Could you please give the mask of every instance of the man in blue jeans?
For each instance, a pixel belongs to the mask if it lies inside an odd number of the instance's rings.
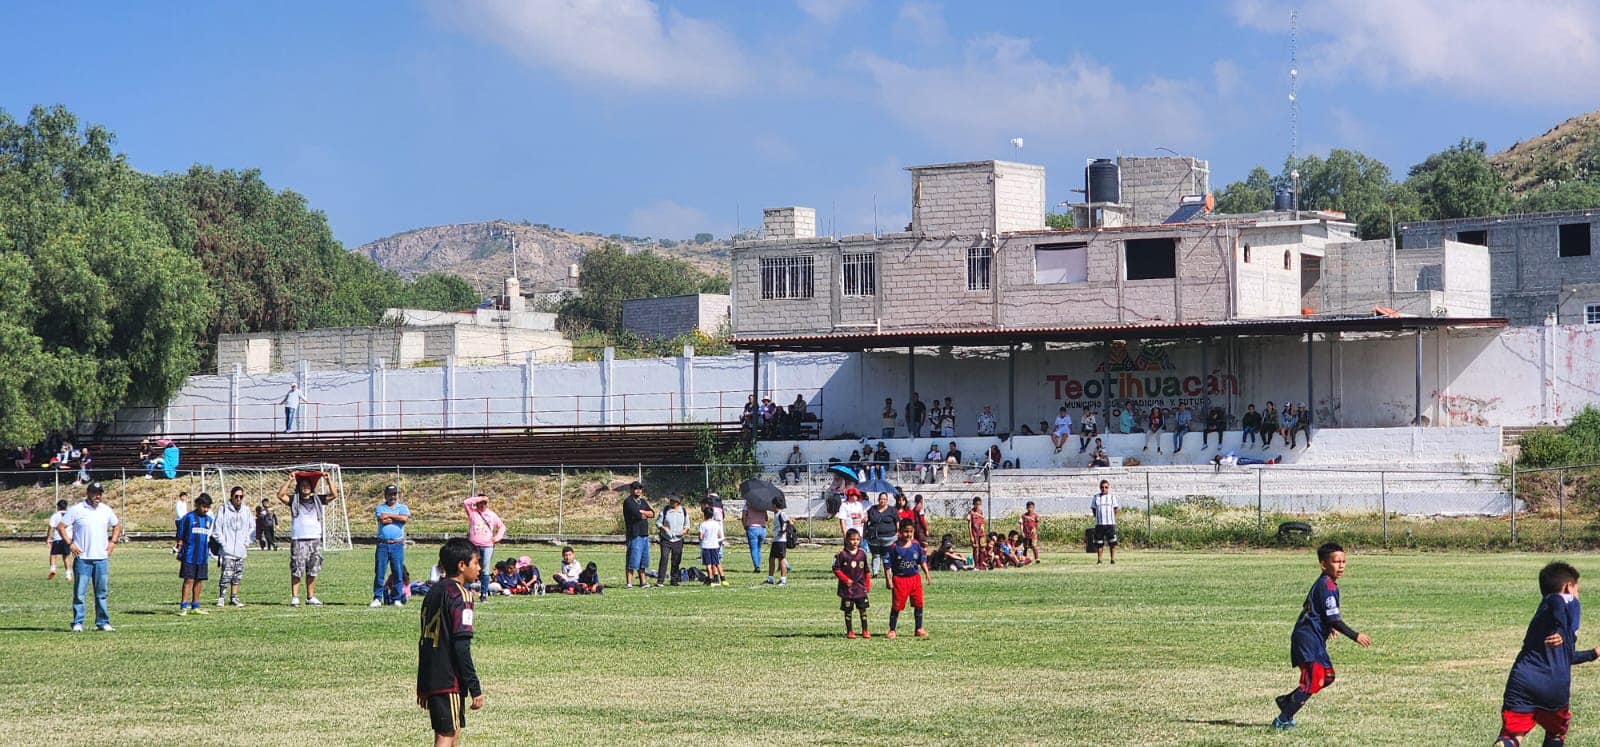
[[[644,486],[639,482],[634,482],[629,486],[630,496],[624,500],[623,509],[627,543],[627,554],[624,574],[625,588],[632,588],[635,573],[640,588],[647,587],[646,572],[650,562],[650,542],[651,520],[656,515],[644,495]]]
[[[399,501],[397,485],[391,484],[384,489],[384,502],[375,508],[375,518],[378,524],[377,542],[375,552],[375,572],[371,607],[380,607],[383,603],[386,569],[391,569],[401,583],[405,583],[404,572],[404,526],[409,520],[409,508]],[[403,601],[396,599],[392,604],[401,605]]]
[[[1173,436],[1174,442],[1174,454],[1181,452],[1183,438],[1189,430],[1192,420],[1192,414],[1187,408],[1185,404],[1180,403],[1177,411],[1174,416],[1175,428]]]
[[[69,549],[74,557],[74,586],[72,632],[82,632],[85,615],[85,598],[89,585],[93,583],[95,598],[95,625],[97,630],[108,632],[114,630],[110,623],[107,605],[108,587],[108,558],[120,540],[121,531],[119,520],[108,504],[102,503],[103,487],[98,481],[87,485],[85,500],[69,509],[64,521],[56,527],[57,535],[69,544]]]
[[[741,522],[745,529],[745,533],[755,573],[761,573],[762,548],[765,541],[767,532],[768,512],[764,510],[750,508],[747,504],[741,515]]]

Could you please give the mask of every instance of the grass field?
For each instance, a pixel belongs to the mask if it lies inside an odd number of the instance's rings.
[[[1546,555],[1353,553],[1342,586],[1347,619],[1375,641],[1367,651],[1341,639],[1332,644],[1339,682],[1306,705],[1291,735],[1271,732],[1272,700],[1295,682],[1286,657],[1290,625],[1317,570],[1311,554],[1274,551],[1220,553],[1126,552],[1117,566],[1094,566],[1092,555],[1047,552],[1044,564],[1024,570],[936,575],[929,589],[928,640],[844,640],[826,550],[800,550],[789,588],[766,587],[734,561],[731,588],[612,589],[600,597],[499,598],[479,606],[474,654],[486,689],[487,708],[470,715],[465,744],[658,743],[876,743],[1165,745],[1490,744],[1496,732],[1505,673],[1538,599],[1533,579]],[[178,586],[173,558],[162,548],[131,545],[112,557],[111,606],[116,632],[68,634],[70,587],[61,577],[46,583],[43,544],[0,546],[0,627],[6,634],[0,686],[8,714],[7,743],[187,744],[422,744],[429,738],[426,716],[412,704],[418,607],[369,609],[371,550],[330,553],[319,591],[326,608],[287,607],[287,552],[252,554],[246,573],[246,607],[181,618],[174,615]],[[1574,674],[1574,741],[1600,731],[1600,667],[1579,667]],[[621,550],[579,548],[616,581]],[[542,569],[554,567],[555,549],[507,547],[497,555],[532,554]],[[886,629],[887,595],[878,584],[871,615],[876,635]],[[408,563],[415,572],[437,557],[432,546],[413,548]],[[1600,564],[1582,555],[1571,560],[1600,578]]]

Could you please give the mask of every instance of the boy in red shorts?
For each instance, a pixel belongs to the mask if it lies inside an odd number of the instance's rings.
[[[1032,562],[1039,562],[1038,541],[1038,530],[1040,515],[1035,511],[1035,501],[1027,501],[1026,509],[1020,519],[1021,539],[1022,543],[1019,552],[1024,554],[1031,553]]]
[[[971,541],[973,556],[977,561],[979,570],[987,567],[982,559],[984,555],[982,551],[985,545],[985,518],[982,506],[982,498],[975,496],[972,502],[972,507],[966,516],[969,523],[969,537]]]
[[[1326,645],[1337,631],[1364,648],[1372,645],[1369,636],[1354,630],[1343,620],[1337,583],[1345,571],[1346,557],[1342,547],[1332,541],[1318,547],[1317,554],[1322,573],[1309,591],[1291,635],[1291,664],[1301,672],[1298,688],[1275,699],[1280,712],[1272,724],[1277,730],[1295,727],[1295,715],[1310,697],[1334,682],[1335,674]]]
[[[1568,563],[1557,561],[1544,566],[1539,575],[1542,600],[1526,631],[1521,649],[1511,669],[1503,696],[1502,729],[1496,747],[1519,747],[1522,739],[1537,724],[1545,730],[1543,744],[1547,746],[1563,745],[1570,720],[1570,666],[1596,660],[1597,650],[1578,651],[1575,646],[1580,620],[1578,571]]]
[[[915,523],[910,520],[902,520],[899,524],[897,534],[898,541],[890,545],[885,557],[885,575],[887,584],[892,593],[892,604],[889,620],[888,639],[895,639],[899,614],[909,601],[914,611],[916,637],[928,637],[923,623],[924,597],[923,585],[930,580],[927,555],[921,544],[915,541]]]
[[[861,637],[871,639],[866,614],[869,605],[869,595],[871,583],[870,562],[867,554],[860,549],[861,534],[859,530],[852,527],[845,532],[845,548],[835,555],[833,572],[838,581],[837,593],[841,600],[840,607],[845,619],[846,637],[852,639],[857,637],[852,628],[851,610],[857,611],[861,622]]]

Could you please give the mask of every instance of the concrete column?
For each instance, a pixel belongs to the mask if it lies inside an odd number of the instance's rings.
[[[678,407],[675,412],[669,412],[669,422],[685,422],[690,419],[691,409],[691,400],[693,395],[694,385],[693,365],[694,349],[692,345],[685,345],[678,360],[679,376],[679,388],[677,401]],[[676,414],[676,418],[671,417]]]
[[[521,404],[522,420],[522,425],[526,427],[534,425],[534,415],[535,379],[537,358],[535,351],[527,351],[524,355],[524,360],[522,366],[522,400]]]
[[[375,357],[370,360],[369,379],[369,407],[367,428],[376,430],[387,428],[386,383],[386,361],[381,357]]]
[[[302,396],[302,405],[296,415],[295,421],[295,432],[320,429],[319,418],[313,416],[319,405],[307,401],[311,399],[311,393],[309,385],[310,361],[302,360],[297,364],[296,381]]]
[[[240,393],[240,381],[242,374],[242,364],[234,363],[229,378],[229,435],[237,434],[239,427]]]
[[[456,392],[455,380],[456,368],[456,358],[453,354],[445,357],[445,364],[442,370],[443,409],[442,414],[444,428],[454,427],[455,421],[455,405],[454,400]]]
[[[613,346],[604,347],[601,365],[602,400],[601,413],[601,425],[608,425],[612,423],[612,397],[615,351]]]
[[[1552,369],[1555,358],[1555,344],[1557,317],[1552,313],[1547,315],[1541,328],[1539,371],[1540,375],[1540,423],[1554,423],[1555,374]]]

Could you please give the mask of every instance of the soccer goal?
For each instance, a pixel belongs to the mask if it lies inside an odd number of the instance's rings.
[[[255,507],[263,498],[280,513],[280,531],[287,533],[288,518],[281,513],[283,507],[276,497],[278,491],[290,477],[299,472],[320,472],[324,474],[323,482],[317,486],[317,493],[328,493],[336,485],[336,498],[327,504],[324,511],[323,534],[323,550],[347,550],[353,547],[341,468],[338,464],[315,463],[286,466],[256,466],[206,465],[202,466],[200,487],[202,491],[211,491],[214,487],[217,502],[223,501],[234,486],[245,488],[245,505]]]

